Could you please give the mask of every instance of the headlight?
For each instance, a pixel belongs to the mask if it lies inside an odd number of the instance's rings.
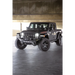
[[[21,38],[23,38],[24,34],[25,33],[21,33]]]
[[[38,38],[39,37],[39,33],[35,33],[35,38]]]

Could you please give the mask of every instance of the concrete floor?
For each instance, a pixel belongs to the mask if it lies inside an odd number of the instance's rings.
[[[62,46],[58,46],[54,43],[51,43],[51,45],[50,49],[46,52],[42,51],[38,49],[38,46],[35,46],[29,45],[23,50],[18,50],[15,46],[14,42],[15,38],[13,40],[13,75],[62,75]]]

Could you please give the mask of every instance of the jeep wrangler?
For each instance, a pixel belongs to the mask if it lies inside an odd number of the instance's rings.
[[[27,30],[22,31],[19,33],[17,33],[17,36],[15,44],[17,48],[22,50],[28,45],[34,45],[34,46],[38,45],[39,49],[45,51],[49,50],[50,46],[50,42],[56,42],[56,43],[59,47],[61,45],[61,41],[62,33],[61,29],[57,29],[56,27],[56,23],[52,22],[31,22],[29,26],[28,28],[27,26]]]

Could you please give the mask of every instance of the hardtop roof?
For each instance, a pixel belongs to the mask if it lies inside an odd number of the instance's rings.
[[[56,23],[54,22],[30,22],[33,23]]]

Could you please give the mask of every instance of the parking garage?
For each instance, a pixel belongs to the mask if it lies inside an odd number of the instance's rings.
[[[26,30],[26,27],[28,27],[31,21],[32,22],[55,22],[57,26],[58,29],[62,29],[62,0],[45,0],[47,1],[43,0],[13,0],[13,21],[12,19],[13,23],[13,30],[12,28],[13,34],[12,33],[13,39],[13,50],[12,48],[13,52],[13,75],[62,75],[62,46],[57,46],[55,42],[51,43],[50,44],[50,49],[46,52],[39,50],[38,46],[36,46],[28,45],[24,50],[20,50],[15,47],[15,45],[16,33],[17,33],[23,30]]]

